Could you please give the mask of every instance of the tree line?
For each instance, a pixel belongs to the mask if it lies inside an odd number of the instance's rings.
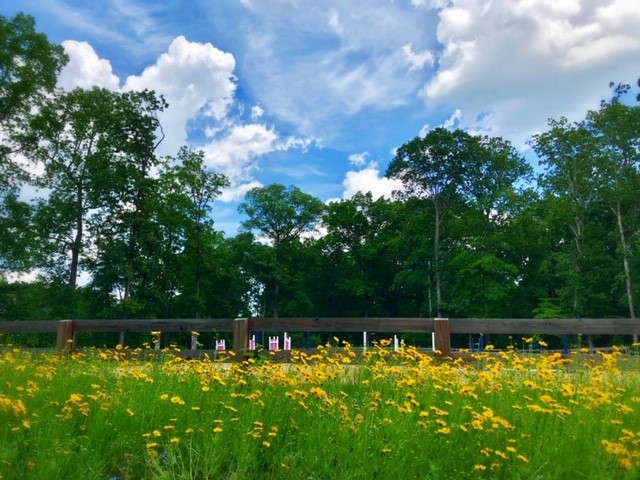
[[[537,172],[507,140],[439,127],[400,146],[385,175],[400,180],[404,187],[390,200],[365,193],[327,204],[295,187],[275,184],[250,190],[239,208],[244,217],[240,234],[226,238],[210,218],[215,199],[230,181],[205,166],[203,152],[184,147],[170,158],[155,153],[164,135],[157,114],[170,106],[154,91],[114,92],[100,88],[61,91],[55,88],[57,75],[68,60],[61,46],[50,44],[29,15],[0,18],[0,272],[0,319],[121,318],[180,318],[248,316],[357,316],[540,317],[634,317],[638,292],[640,224],[640,107],[629,102],[630,86],[612,84],[612,96],[578,123],[563,118],[550,120],[547,131],[533,136],[529,144],[541,162]],[[7,273],[37,271],[39,277],[33,282],[8,282]],[[34,192],[34,200],[24,200],[23,191]]]

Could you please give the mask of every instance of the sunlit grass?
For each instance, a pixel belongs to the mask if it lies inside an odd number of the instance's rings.
[[[540,479],[550,478],[625,479],[640,478],[640,375],[633,363],[626,365],[619,352],[583,356],[579,361],[564,359],[559,354],[523,355],[511,352],[476,354],[471,362],[439,361],[410,347],[392,353],[382,341],[359,357],[347,343],[336,341],[313,355],[292,351],[290,365],[255,358],[242,363],[225,363],[223,359],[184,360],[168,351],[146,356],[120,348],[112,351],[89,350],[66,356],[27,353],[6,347],[0,355],[0,478],[172,479],[333,478],[471,478]]]

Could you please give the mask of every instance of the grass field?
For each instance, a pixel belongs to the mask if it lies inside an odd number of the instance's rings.
[[[280,364],[261,357],[239,364],[217,359],[186,360],[167,350],[151,356],[121,348],[109,351],[91,349],[66,356],[32,354],[9,346],[0,350],[0,479],[48,479],[71,478],[96,479],[432,479],[498,478],[509,479],[640,479],[640,372],[636,358],[614,352],[564,359],[558,354],[524,355],[515,352],[481,353],[470,362],[438,361],[409,347],[392,354],[383,340],[358,358],[349,345],[336,339],[313,356],[293,351],[290,364]]]

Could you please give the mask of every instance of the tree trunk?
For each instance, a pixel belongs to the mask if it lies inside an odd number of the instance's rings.
[[[441,318],[442,314],[441,309],[442,302],[441,285],[441,276],[440,253],[440,231],[442,216],[441,208],[438,198],[434,199],[435,213],[435,223],[434,246],[435,277],[436,289],[436,307],[437,317]]]
[[[196,309],[195,316],[196,314],[196,319],[200,318],[200,287],[201,267],[200,263],[201,263],[200,226],[200,220],[199,216],[196,220],[196,238],[195,273],[195,297]]]
[[[78,184],[76,194],[76,234],[71,249],[72,256],[70,268],[70,274],[68,283],[70,287],[75,288],[77,284],[77,280],[79,264],[79,258],[82,247],[83,227],[83,189],[81,184]]]
[[[616,202],[615,209],[614,211],[616,215],[618,225],[621,247],[623,258],[623,266],[625,275],[627,295],[628,305],[630,318],[635,319],[635,313],[633,295],[632,281],[629,260],[629,253],[628,246],[626,241],[625,232],[620,204],[620,202]],[[637,335],[634,335],[634,342],[637,342]]]
[[[279,307],[279,282],[280,281],[276,280],[274,290],[274,299],[273,314],[273,318],[279,318],[279,311],[278,313]]]
[[[575,225],[570,227],[573,233],[576,249],[575,272],[576,278],[573,285],[573,315],[575,318],[579,318],[583,315],[582,306],[584,303],[580,297],[581,287],[582,266],[583,256],[583,231],[582,220],[576,215],[574,219],[575,221]]]
[[[428,265],[428,290],[427,294],[428,302],[428,316],[430,319],[433,315],[432,294],[432,282],[431,267],[431,263],[429,260]]]

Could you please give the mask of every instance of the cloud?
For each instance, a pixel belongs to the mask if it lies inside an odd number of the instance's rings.
[[[236,125],[227,133],[219,139],[213,141],[202,147],[205,154],[205,162],[207,166],[227,176],[234,185],[252,179],[253,173],[257,169],[256,158],[276,150],[277,132],[264,124],[249,124],[247,125]]]
[[[285,151],[291,149],[298,149],[305,153],[312,144],[320,147],[320,142],[316,139],[312,137],[303,137],[291,136],[277,142],[276,146],[276,150],[281,151]]]
[[[186,144],[188,137],[188,122],[199,117],[216,121],[223,120],[233,102],[236,88],[233,73],[235,62],[233,55],[224,52],[207,43],[190,42],[182,35],[172,41],[167,52],[161,55],[155,64],[145,69],[141,75],[128,77],[123,89],[126,91],[133,90],[151,89],[164,95],[170,106],[160,118],[166,137],[160,148],[163,154],[175,154],[181,145]]]
[[[251,119],[255,121],[256,120],[262,117],[264,113],[264,110],[258,105],[256,105],[252,107],[251,112]]]
[[[403,46],[402,48],[405,58],[407,62],[410,66],[410,70],[419,70],[423,68],[427,65],[432,66],[435,61],[435,57],[433,53],[428,50],[421,52],[417,53],[413,51],[412,44],[410,43]]]
[[[411,0],[411,4],[416,7],[425,7],[431,9],[440,9],[446,7],[450,2],[450,0]]]
[[[563,115],[575,120],[583,118],[588,108],[597,108],[598,101],[608,94],[606,89],[609,81],[632,81],[637,74],[637,59],[640,54],[640,10],[634,0],[611,0],[604,2],[572,0],[529,0],[525,1],[497,0],[479,2],[475,0],[452,0],[440,5],[437,38],[442,46],[438,59],[438,71],[424,86],[422,94],[428,105],[457,108],[464,112],[463,128],[482,130],[508,137],[516,144],[521,143],[530,135],[546,127],[547,119]]]
[[[391,179],[380,177],[380,172],[377,164],[372,162],[369,166],[358,171],[348,171],[342,184],[344,188],[343,198],[346,199],[353,197],[357,192],[371,192],[375,200],[382,196],[388,199],[392,198],[392,192],[402,188],[402,182],[396,179]]]
[[[223,203],[228,203],[237,202],[243,200],[247,192],[254,188],[258,188],[263,187],[262,183],[256,180],[248,182],[230,186],[230,187],[223,189],[221,193],[217,198],[217,200]]]
[[[363,167],[365,166],[367,162],[368,152],[361,152],[363,153],[358,153],[349,155],[348,159],[351,164],[357,167]]]
[[[115,91],[119,90],[120,79],[113,73],[111,64],[108,60],[100,59],[90,43],[71,40],[67,40],[62,43],[65,51],[69,57],[69,61],[60,73],[58,79],[58,86],[68,91],[78,87],[88,89],[95,86],[102,87]]]
[[[190,42],[182,35],[172,41],[166,52],[162,54],[154,64],[148,67],[139,75],[129,76],[121,90],[126,91],[149,89],[163,95],[169,104],[169,108],[159,116],[166,138],[160,146],[159,153],[163,155],[174,155],[182,145],[187,144],[189,122],[202,119],[217,122],[216,128],[222,124],[234,99],[236,86],[233,74],[235,63],[233,55],[221,51],[209,43]],[[114,75],[109,60],[99,58],[92,46],[86,42],[66,41],[62,43],[71,59],[59,76],[58,85],[69,91],[75,87],[88,88],[95,86],[105,87],[115,91],[120,90],[118,77]]]
[[[338,11],[334,10],[331,13],[328,23],[330,27],[332,27],[334,30],[338,35],[342,35],[343,31],[343,29],[342,25],[340,21],[340,15]]]
[[[77,38],[90,38],[93,45],[101,52],[110,52],[125,51],[129,62],[143,62],[156,56],[172,38],[165,30],[166,24],[158,20],[159,15],[168,13],[172,7],[166,2],[140,2],[136,0],[94,0],[90,2],[80,2],[69,0],[49,0],[45,2],[34,0],[20,0],[24,11],[28,11],[36,17],[49,19],[45,23],[53,22],[58,24],[63,35],[73,35]]]
[[[312,138],[287,137],[281,138],[275,128],[259,123],[251,124],[233,124],[226,130],[219,133],[217,138],[201,147],[205,154],[205,164],[217,172],[224,174],[229,178],[231,185],[220,198],[223,201],[234,201],[240,199],[250,188],[262,185],[254,179],[254,174],[259,168],[258,164],[260,160],[264,161],[264,156],[273,152],[280,152],[295,149],[304,151],[314,142]]]
[[[452,114],[442,125],[443,128],[449,129],[456,128],[462,118],[462,113],[460,109],[456,109]]]
[[[242,68],[250,69],[251,74],[243,78],[249,92],[260,99],[266,110],[280,120],[296,127],[299,133],[332,140],[346,134],[335,118],[346,118],[372,111],[388,110],[413,104],[425,79],[421,69],[432,62],[431,48],[437,46],[433,32],[432,12],[417,10],[401,2],[380,1],[338,3],[320,0],[301,8],[292,8],[291,1],[275,0],[271,2],[252,2],[246,16],[245,27],[251,32],[247,38]]]

